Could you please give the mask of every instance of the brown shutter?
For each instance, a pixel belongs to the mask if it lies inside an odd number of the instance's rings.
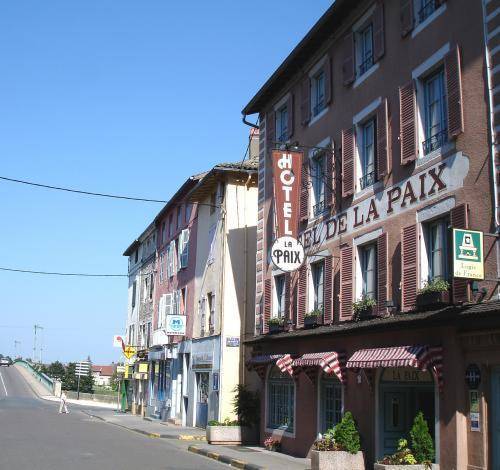
[[[446,55],[444,60],[447,92],[448,111],[447,115],[448,119],[448,134],[450,139],[457,137],[464,129],[462,102],[461,69],[460,52],[458,46]]]
[[[268,322],[271,316],[271,309],[272,287],[272,283],[271,279],[266,279],[264,283],[264,301],[263,316],[262,333],[267,333],[269,328],[268,327]]]
[[[383,180],[384,176],[387,175],[389,166],[389,154],[390,156],[389,148],[390,142],[388,134],[388,106],[387,99],[384,99],[377,110],[377,120],[376,124],[377,136],[377,145],[376,149],[377,155],[377,180]]]
[[[310,78],[306,77],[302,82],[301,87],[301,122],[303,126],[307,125],[310,120],[311,116],[311,89]]]
[[[343,63],[342,67],[343,77],[343,81],[344,85],[348,85],[355,81],[355,76],[354,48],[354,33],[349,33],[344,39],[342,44],[343,52]]]
[[[340,299],[341,303],[340,310],[340,320],[351,320],[353,315],[353,310],[352,306],[353,302],[353,250],[352,246],[345,246],[340,250],[341,264],[341,272],[340,270],[341,282]]]
[[[331,61],[330,56],[327,56],[324,66],[325,88],[325,102],[327,105],[331,102],[332,96],[332,80]]]
[[[352,128],[342,131],[342,197],[348,197],[354,193],[354,129]]]
[[[300,199],[300,220],[302,221],[308,219],[309,205],[309,159],[307,156],[303,159],[305,160],[303,165],[302,172],[302,177]]]
[[[383,232],[377,239],[377,281],[378,285],[377,300],[377,313],[381,315],[385,314],[387,310],[386,306],[386,302],[388,299],[388,240],[387,233]]]
[[[454,304],[468,302],[469,300],[469,283],[467,279],[457,278],[452,278],[452,299]],[[452,228],[459,228],[464,229],[468,228],[468,204],[462,204],[450,210],[450,224]]]
[[[304,318],[306,309],[307,291],[307,266],[303,264],[299,270],[298,291],[298,296],[297,315],[296,324],[298,328],[303,327],[304,323]]]
[[[291,293],[290,284],[291,284],[290,277],[290,273],[286,273],[285,276],[285,287],[284,285],[285,291],[285,322],[286,322],[291,319],[290,304]]]
[[[289,139],[293,136],[294,128],[294,96],[291,92],[287,102],[288,119],[287,126],[287,139]]]
[[[414,23],[413,0],[401,0],[400,5],[401,34],[404,38],[413,28]]]
[[[402,228],[401,255],[401,271],[402,275],[401,290],[402,311],[409,311],[415,308],[416,302],[418,275],[418,233],[417,224]]]
[[[408,164],[416,159],[416,140],[415,117],[415,98],[414,83],[413,81],[399,88],[400,104],[400,133],[401,163],[403,164]]]
[[[333,301],[332,297],[333,289],[333,269],[332,256],[326,256],[324,264],[324,323],[328,324],[332,323],[333,317]]]
[[[266,114],[266,141],[267,151],[270,152],[274,147],[275,138],[275,134],[276,116],[274,111],[272,111]]]
[[[373,14],[373,56],[374,62],[379,61],[385,52],[384,24],[384,13],[383,2],[378,2]]]

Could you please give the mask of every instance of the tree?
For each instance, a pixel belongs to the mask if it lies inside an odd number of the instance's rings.
[[[120,379],[116,370],[117,369],[115,369],[110,379],[110,386],[113,391],[117,391],[119,386]]]
[[[412,427],[410,431],[412,452],[418,464],[419,463],[432,462],[434,458],[434,447],[432,438],[429,432],[428,425],[421,410],[416,416]]]
[[[55,361],[48,366],[46,374],[53,378],[58,380],[62,380],[65,376],[66,370],[64,366],[61,362],[57,361]]]
[[[94,381],[91,371],[91,369],[90,368],[87,374],[88,375],[82,376],[80,378],[80,392],[85,393],[93,393]]]
[[[351,412],[347,411],[340,422],[334,427],[334,440],[339,449],[354,454],[360,450],[360,437],[353,417]]]
[[[64,390],[75,391],[77,390],[77,388],[76,363],[70,362],[66,368],[65,373],[62,379],[62,387]]]

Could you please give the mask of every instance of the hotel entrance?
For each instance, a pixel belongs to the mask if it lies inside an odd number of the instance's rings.
[[[396,452],[399,439],[403,438],[408,439],[410,430],[414,419],[418,412],[422,412],[428,424],[430,433],[435,443],[435,432],[436,414],[434,381],[430,372],[411,368],[387,368],[382,371],[379,384],[379,440],[378,451],[379,457]]]

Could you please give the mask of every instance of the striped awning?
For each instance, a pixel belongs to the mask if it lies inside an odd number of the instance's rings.
[[[262,365],[267,365],[271,363],[274,363],[279,359],[283,357],[283,354],[269,354],[265,355],[260,355],[254,356],[247,361],[247,366]]]
[[[339,379],[341,383],[345,383],[345,355],[342,353],[338,353],[334,351],[329,352],[307,353],[294,360],[292,364],[292,368],[320,367],[326,374],[335,374]]]
[[[431,347],[427,345],[414,345],[412,346],[401,346],[358,350],[351,356],[347,362],[346,367],[350,369],[366,369],[396,367],[414,367],[423,371],[430,370],[436,377],[441,389],[442,383],[442,347]]]
[[[293,370],[291,366],[293,360],[290,354],[268,354],[266,355],[261,355],[255,356],[251,358],[247,361],[246,365],[248,370],[252,370],[256,371],[262,380],[264,380],[266,371],[268,365],[275,364],[283,373],[287,373],[293,376]]]

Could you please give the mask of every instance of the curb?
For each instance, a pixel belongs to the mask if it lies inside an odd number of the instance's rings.
[[[247,470],[265,470],[266,467],[256,465],[237,459],[231,457],[226,455],[220,454],[198,447],[192,445],[188,447],[188,451],[189,451],[198,455],[204,456],[212,459],[229,465],[235,468]]]

